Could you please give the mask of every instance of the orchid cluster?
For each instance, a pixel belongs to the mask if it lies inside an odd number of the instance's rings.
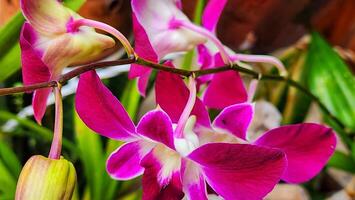
[[[186,81],[176,74],[161,71],[157,73],[154,85],[156,104],[156,109],[148,112],[135,124],[119,101],[101,81],[94,70],[81,74],[75,101],[76,111],[88,127],[104,137],[126,142],[109,156],[107,163],[107,172],[116,180],[129,180],[142,175],[143,199],[208,199],[210,194],[215,194],[224,199],[261,199],[269,193],[280,180],[290,183],[301,183],[309,180],[319,173],[335,150],[336,138],[332,129],[316,124],[308,123],[284,126],[270,130],[254,141],[249,139],[247,132],[249,125],[253,119],[254,107],[252,100],[256,85],[251,84],[248,92],[239,74],[235,71],[228,71],[196,77],[192,74]],[[239,62],[261,62],[273,64],[282,75],[286,75],[286,70],[280,61],[270,56],[237,54],[222,44],[216,34],[217,22],[228,0],[209,0],[202,15],[202,26],[195,24],[181,11],[182,5],[179,0],[131,0],[135,45],[134,51],[122,34],[108,25],[83,18],[54,0],[21,0],[22,11],[27,20],[22,29],[21,36],[22,59],[24,83],[29,84],[58,79],[64,67],[93,61],[100,58],[105,50],[115,45],[115,41],[111,37],[95,32],[94,28],[104,30],[117,38],[125,48],[128,55],[137,57],[174,68],[211,69]],[[130,66],[129,78],[138,78],[138,90],[144,97],[153,70],[137,63]],[[34,91],[33,104],[36,119],[39,123],[45,112],[46,100],[52,89],[42,89]],[[188,51],[195,51],[194,66],[183,66],[180,61]],[[215,109],[221,112],[211,121],[208,109]]]

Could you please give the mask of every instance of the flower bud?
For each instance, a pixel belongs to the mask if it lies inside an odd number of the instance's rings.
[[[72,196],[75,187],[76,181],[76,174],[75,169],[72,163],[68,161],[63,158],[56,160],[47,158],[43,156],[37,155],[30,158],[27,162],[23,168],[18,181],[16,191],[16,200],[49,200],[47,199],[56,200],[70,200]]]

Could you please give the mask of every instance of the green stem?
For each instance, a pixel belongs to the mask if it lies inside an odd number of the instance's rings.
[[[54,88],[55,100],[55,118],[54,131],[54,135],[49,155],[48,157],[52,159],[60,159],[62,146],[63,125],[63,106],[61,90],[61,86],[59,83],[58,86]]]

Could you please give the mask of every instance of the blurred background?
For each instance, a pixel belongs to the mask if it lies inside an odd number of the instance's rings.
[[[345,127],[340,127],[325,115],[313,101],[303,93],[280,82],[262,82],[259,86],[256,99],[256,116],[249,132],[254,135],[279,125],[303,122],[325,123],[347,137],[350,144],[339,143],[335,154],[321,174],[311,181],[303,185],[295,185],[279,184],[267,198],[273,200],[300,200],[315,199],[348,200],[355,199],[355,140],[355,122],[355,0],[229,0],[218,25],[218,36],[224,44],[237,52],[259,54],[269,54],[279,57],[288,69],[291,78],[306,87],[325,104],[332,114],[341,120]],[[74,162],[78,175],[78,186],[74,199],[100,200],[127,199],[141,199],[140,180],[121,182],[111,180],[105,172],[105,161],[109,153],[121,144],[101,137],[89,130],[75,114],[73,99],[77,81],[75,78],[63,87],[64,99],[64,157]],[[32,118],[31,103],[31,94],[18,94],[0,97],[0,200],[13,199],[18,175],[22,166],[29,157],[36,154],[47,155],[51,143],[54,115],[54,106],[49,106],[42,126],[37,125]],[[0,0],[0,87],[10,87],[22,85],[18,36],[24,19],[19,11],[19,0]],[[113,26],[133,41],[131,21],[130,0],[65,0],[64,3],[84,17],[104,22]],[[133,119],[137,120],[142,113],[154,104],[154,98],[150,95],[144,100],[137,94],[135,81],[128,81],[127,77],[128,65],[99,70],[99,74],[109,88],[122,102]],[[194,17],[197,0],[183,0],[183,9],[190,18]],[[254,68],[263,73],[276,73],[267,66],[258,63]],[[108,54],[107,59],[118,59],[123,53],[117,53],[117,48]]]

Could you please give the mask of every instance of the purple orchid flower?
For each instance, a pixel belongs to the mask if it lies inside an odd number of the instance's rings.
[[[20,38],[22,69],[23,80],[25,85],[54,80],[57,80],[64,68],[70,65],[83,64],[100,58],[103,51],[114,46],[115,42],[111,37],[95,32],[94,28],[102,29],[118,38],[126,49],[128,55],[133,55],[133,50],[129,43],[122,34],[113,28],[105,24],[83,18],[69,9],[65,7],[59,2],[55,0],[20,0],[22,12],[27,21],[23,26]],[[40,89],[35,91],[33,97],[33,106],[35,118],[39,124],[45,112],[47,99],[51,91],[50,87],[49,89]]]
[[[259,199],[271,191],[282,175],[286,166],[285,155],[281,150],[248,144],[210,143],[198,146],[198,138],[191,130],[193,123],[188,123],[188,118],[196,100],[196,89],[194,80],[190,80],[190,97],[176,127],[166,113],[159,108],[144,115],[136,128],[121,104],[103,84],[94,72],[89,72],[81,75],[76,98],[76,110],[84,122],[92,129],[102,135],[113,139],[126,141],[126,143],[111,154],[107,162],[107,171],[114,178],[120,180],[127,180],[143,174],[143,199],[182,199],[185,195],[190,199],[207,199],[207,182],[218,194],[227,199]],[[209,124],[209,119],[200,120]],[[202,107],[202,112],[206,112]]]

